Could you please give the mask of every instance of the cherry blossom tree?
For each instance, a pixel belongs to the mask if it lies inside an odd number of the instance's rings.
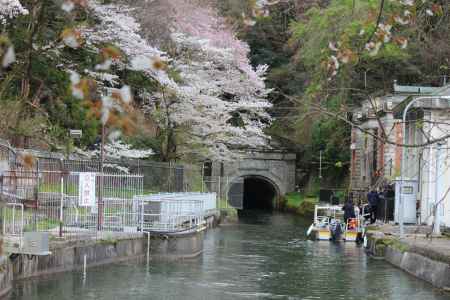
[[[27,71],[22,79],[21,98],[39,107],[39,90],[35,90],[35,79],[31,73],[31,60],[36,52],[53,60],[63,60],[57,68],[70,74],[71,95],[90,109],[89,116],[101,121],[111,139],[111,143],[118,143],[117,131],[127,131],[131,127],[136,127],[133,117],[135,106],[134,97],[138,97],[143,112],[149,117],[148,121],[158,120],[159,132],[166,135],[163,143],[169,159],[178,159],[187,154],[197,151],[210,158],[227,159],[235,157],[235,149],[262,147],[268,147],[269,138],[264,134],[264,128],[272,121],[265,110],[271,106],[266,97],[269,91],[263,82],[267,66],[253,68],[248,60],[249,46],[237,38],[231,25],[218,14],[212,2],[199,0],[113,1],[108,4],[95,0],[66,0],[57,2],[31,1],[26,3],[31,15],[26,21],[31,24],[25,50],[19,53],[20,65]],[[61,12],[54,12],[66,16],[67,23],[54,41],[38,42],[37,38],[46,30],[47,23],[37,21],[48,8],[58,5]],[[78,52],[85,51],[98,54],[98,63],[81,69],[66,56],[62,59],[62,52]],[[1,0],[0,22],[27,12],[17,0]],[[151,86],[138,89],[127,85],[122,77],[128,71],[135,72],[148,78]],[[0,53],[0,58],[4,68],[13,63],[15,58],[13,46],[7,39]],[[79,22],[84,15],[94,18],[96,22]],[[156,18],[151,15],[164,12],[164,17]],[[160,36],[150,36],[148,32],[158,32]],[[150,26],[148,19],[157,20]]]
[[[217,13],[213,6],[200,6],[199,2],[184,0],[180,1],[169,1],[162,4],[157,1],[146,7],[157,10],[157,5],[168,5],[169,22],[156,26],[168,26],[173,47],[170,55],[151,45],[153,40],[145,40],[142,33],[147,29],[137,22],[140,18],[139,14],[151,13],[144,9],[134,10],[135,5],[140,5],[139,0],[134,4],[115,4],[103,5],[95,1],[89,1],[89,8],[101,22],[95,28],[82,30],[88,45],[106,40],[117,45],[129,58],[130,64],[124,67],[144,72],[160,84],[160,92],[147,95],[143,108],[149,114],[160,119],[160,124],[164,129],[185,128],[188,140],[193,144],[202,144],[210,151],[207,155],[222,159],[228,159],[235,156],[233,150],[248,147],[267,147],[269,139],[262,130],[272,121],[266,111],[270,104],[265,98],[269,91],[264,86],[264,75],[267,67],[263,66],[253,69],[247,57],[249,50],[247,45],[237,39],[232,29]],[[175,82],[164,69],[157,66],[160,61],[180,74],[181,82]],[[169,93],[174,97],[169,103],[166,98]],[[190,147],[186,147],[179,152],[189,152]]]
[[[15,18],[16,16],[28,14],[28,10],[24,8],[21,4],[19,0],[0,0],[0,24],[6,24],[7,20],[10,19]]]

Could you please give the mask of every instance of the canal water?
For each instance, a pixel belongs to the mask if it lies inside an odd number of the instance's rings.
[[[9,300],[56,300],[75,299],[79,300],[148,299],[331,299],[398,299],[417,300],[450,299],[449,295],[434,289],[428,284],[414,278],[382,261],[368,257],[361,248],[352,243],[344,243],[312,242],[305,239],[305,231],[309,225],[309,221],[290,215],[274,213],[250,215],[241,219],[239,224],[222,226],[206,233],[204,244],[204,252],[199,258],[170,263],[152,263],[148,268],[144,265],[130,262],[88,269],[87,279],[83,281],[81,273],[69,273],[21,282],[16,285]]]

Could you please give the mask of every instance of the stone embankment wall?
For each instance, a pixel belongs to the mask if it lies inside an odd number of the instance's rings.
[[[418,247],[411,247],[408,243],[398,241],[400,240],[383,237],[379,237],[375,234],[369,236],[367,246],[367,251],[371,254],[378,257],[383,257],[386,261],[418,278],[426,281],[430,283],[434,286],[443,290],[450,291],[450,265],[448,261],[440,259],[439,257],[431,255],[431,252],[424,252]]]

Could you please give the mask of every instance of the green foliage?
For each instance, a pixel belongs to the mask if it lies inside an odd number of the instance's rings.
[[[8,107],[5,102],[14,103],[18,110],[16,124],[11,131],[5,134],[10,137],[23,136],[33,138],[41,144],[46,144],[52,150],[60,149],[62,145],[67,151],[75,145],[68,135],[69,129],[83,129],[83,135],[80,145],[88,145],[93,143],[98,134],[100,124],[97,120],[88,117],[88,110],[81,101],[72,97],[71,93],[69,76],[66,70],[70,68],[80,72],[93,67],[98,60],[96,52],[86,48],[74,49],[66,47],[56,48],[60,33],[68,26],[81,23],[86,21],[86,13],[81,11],[70,17],[61,10],[57,2],[46,0],[38,2],[26,0],[22,2],[30,11],[34,9],[37,14],[31,14],[14,19],[5,30],[16,50],[17,62],[4,76],[8,79],[0,83],[0,91],[4,109]],[[24,83],[29,85],[29,93],[23,90]],[[32,22],[33,28],[28,24]],[[37,128],[40,132],[36,133]]]
[[[297,210],[298,214],[299,214],[306,217],[311,217],[314,215],[315,207],[316,203],[317,205],[317,200],[307,199],[306,200],[301,202]]]
[[[316,121],[312,128],[312,139],[311,141],[312,153],[315,153],[312,158],[314,162],[319,162],[319,151],[323,149],[323,155],[322,159],[323,167],[323,173],[324,177],[339,178],[345,177],[347,173],[347,169],[342,167],[344,163],[349,161],[349,155],[348,146],[350,135],[350,129],[347,125],[336,119],[332,118],[323,118]],[[318,167],[316,163],[314,167]]]
[[[147,76],[141,71],[136,71],[126,69],[128,70],[119,71],[118,74],[125,84],[132,86],[134,89],[141,90],[145,90],[149,92],[158,90],[159,86],[158,86],[157,82],[156,82]]]
[[[175,82],[181,84],[183,83],[183,79],[179,71],[174,68],[168,68],[167,73],[169,77],[170,78]]]
[[[314,213],[315,206],[318,202],[318,198],[314,196],[310,196],[299,192],[293,192],[285,195],[285,202],[286,208],[290,211],[297,212],[299,215],[311,217]]]
[[[406,244],[401,242],[399,239],[393,238],[380,238],[382,239],[377,239],[375,243],[376,254],[380,256],[383,256],[387,247],[390,247],[399,251],[403,253],[408,251],[410,247]]]
[[[244,13],[249,16],[252,10],[252,9],[255,5],[256,0],[217,0],[217,5],[221,14],[232,20],[240,20],[242,17],[242,13]]]
[[[271,112],[276,119],[268,132],[275,140],[299,153],[299,165],[317,175],[319,156],[319,149],[323,150],[323,174],[326,182],[332,181],[338,185],[344,183],[348,172],[349,157],[350,127],[344,121],[332,116],[334,114],[346,117],[345,112],[371,93],[390,93],[394,78],[405,84],[439,84],[443,74],[449,74],[450,45],[446,41],[450,40],[450,24],[448,7],[443,6],[443,11],[431,17],[426,16],[425,9],[433,4],[442,5],[442,1],[416,2],[416,7],[410,11],[415,21],[405,26],[393,20],[397,16],[404,16],[405,7],[397,1],[385,1],[380,20],[380,24],[392,24],[392,36],[383,43],[378,52],[365,50],[367,43],[379,39],[376,35],[378,17],[381,0],[333,0],[331,1],[304,1],[303,9],[296,11],[292,7],[301,6],[300,1],[287,8],[284,3],[270,6],[270,17],[256,18],[256,25],[243,29],[241,35],[251,46],[251,60],[253,64],[269,64],[271,68],[267,77],[267,85],[276,90],[270,96],[274,106]],[[340,61],[336,76],[331,76],[329,65],[331,56],[335,56]],[[318,105],[332,114],[326,116],[314,109]],[[408,40],[407,49],[401,48],[398,37]],[[234,9],[247,13],[245,5],[233,5]],[[348,59],[344,63],[339,55],[345,55]]]
[[[42,99],[41,103],[48,113],[50,123],[52,124],[49,128],[49,132],[52,137],[61,141],[64,141],[63,146],[71,142],[68,135],[68,129],[83,129],[83,136],[81,142],[82,145],[89,145],[94,142],[98,134],[100,126],[100,122],[93,118],[88,118],[88,108],[84,106],[80,100],[73,98],[69,89],[70,84],[68,72],[63,71],[52,67],[50,59],[41,58],[40,60],[36,59],[33,64],[40,64],[34,68],[35,71],[46,84],[46,88],[48,88],[49,97]]]
[[[245,128],[245,124],[239,112],[236,111],[231,114],[231,118],[226,122],[228,123],[235,127]]]
[[[293,192],[285,195],[286,201],[286,205],[289,207],[298,207],[303,200],[304,200],[304,195],[301,193],[297,192]]]

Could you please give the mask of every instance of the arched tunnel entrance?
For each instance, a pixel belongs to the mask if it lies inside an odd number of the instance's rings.
[[[271,181],[263,177],[257,176],[246,176],[231,185],[229,191],[229,198],[232,202],[239,203],[240,200],[242,205],[236,205],[236,207],[240,207],[245,210],[273,210],[275,205],[275,201],[278,194],[277,189]]]

